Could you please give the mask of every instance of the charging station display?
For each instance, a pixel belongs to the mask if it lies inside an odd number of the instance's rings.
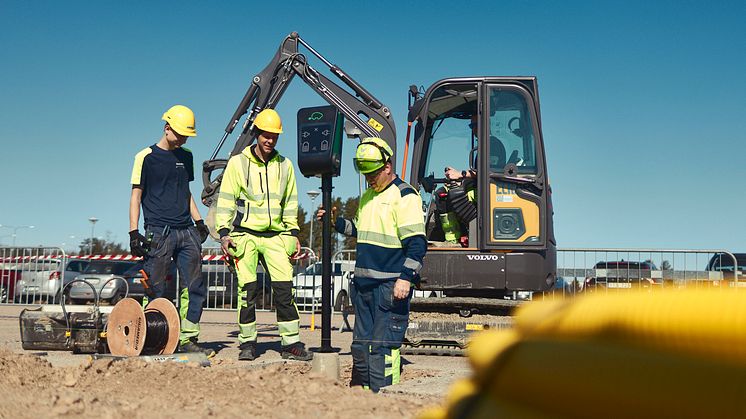
[[[334,106],[302,108],[298,112],[297,118],[298,134],[298,166],[302,174],[307,177],[326,175],[339,176],[342,144],[343,119]]]

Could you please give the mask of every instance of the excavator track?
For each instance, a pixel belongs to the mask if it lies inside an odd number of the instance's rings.
[[[402,354],[442,356],[464,356],[469,336],[476,331],[492,329],[505,329],[512,328],[513,324],[512,311],[523,302],[519,301],[470,298],[424,298],[412,300],[412,309],[410,313],[410,319],[404,343],[401,349]]]

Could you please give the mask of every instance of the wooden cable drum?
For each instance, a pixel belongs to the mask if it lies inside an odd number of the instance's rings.
[[[106,329],[108,346],[112,355],[119,356],[131,356],[165,354],[173,354],[178,344],[179,336],[179,315],[172,303],[163,297],[151,301],[143,311],[140,304],[134,299],[126,298],[117,303],[109,316]]]

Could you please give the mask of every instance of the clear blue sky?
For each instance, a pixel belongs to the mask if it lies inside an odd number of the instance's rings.
[[[406,89],[411,84],[427,86],[443,77],[478,75],[537,75],[539,82],[544,134],[555,207],[555,226],[559,247],[626,247],[721,248],[744,251],[746,123],[746,2],[641,1],[637,2],[426,1],[292,2],[3,1],[0,16],[0,145],[0,175],[3,181],[0,225],[35,225],[36,229],[18,229],[18,245],[71,245],[91,235],[89,216],[99,217],[95,235],[127,242],[129,181],[134,154],[157,141],[162,131],[161,113],[177,102],[195,109],[199,136],[189,141],[199,174],[201,162],[209,157],[252,77],[265,66],[286,34],[296,31],[328,59],[342,67],[393,110],[402,151],[406,122]],[[285,131],[277,150],[295,160],[295,114],[298,108],[324,103],[298,79],[277,109],[285,118]],[[346,142],[343,177],[335,181],[335,193],[345,198],[357,194],[357,179],[349,161],[354,144]],[[321,185],[320,180],[299,178],[300,205],[311,207],[305,192]],[[10,244],[12,230],[0,227],[0,243]],[[199,196],[202,186],[200,179],[192,184],[193,195]]]

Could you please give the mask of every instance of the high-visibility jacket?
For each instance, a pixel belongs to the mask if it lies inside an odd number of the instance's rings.
[[[254,146],[244,148],[241,153],[230,158],[224,172],[220,190],[218,196],[216,214],[216,229],[222,237],[230,232],[269,233],[286,233],[297,236],[299,229],[297,220],[298,208],[296,179],[292,162],[275,151],[270,155],[266,164],[254,154]]]
[[[358,284],[382,282],[401,279],[417,282],[427,246],[421,197],[413,187],[397,177],[383,191],[377,192],[372,188],[367,189],[361,196],[357,214],[353,221],[338,217],[335,227],[340,233],[357,237],[355,280]]]

